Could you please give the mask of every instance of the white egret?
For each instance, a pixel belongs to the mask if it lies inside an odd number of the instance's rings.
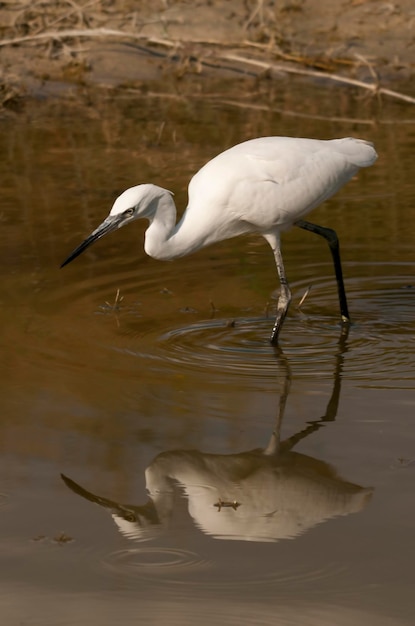
[[[180,221],[176,225],[176,209],[171,192],[153,184],[141,184],[127,189],[115,201],[108,216],[101,225],[70,254],[61,267],[73,260],[91,244],[106,234],[139,218],[146,218],[150,223],[145,235],[144,251],[154,259],[167,260],[184,256],[208,245],[242,234],[257,233],[264,237],[273,250],[281,287],[277,308],[277,313],[270,342],[277,345],[279,333],[290,303],[291,295],[284,268],[280,243],[280,234],[294,225],[322,236],[328,241],[334,263],[342,321],[346,323],[350,321],[343,279],[338,238],[334,230],[303,220],[304,216],[334,194],[362,168],[372,165],[378,157],[371,142],[352,138],[327,140],[281,137],[266,137],[250,140],[235,146],[218,155],[201,168],[190,181],[188,205]]]

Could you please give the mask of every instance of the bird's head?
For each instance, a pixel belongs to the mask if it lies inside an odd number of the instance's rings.
[[[171,192],[152,184],[142,184],[130,188],[124,191],[115,201],[107,218],[66,258],[61,267],[65,266],[78,256],[88,247],[93,243],[105,235],[139,218],[146,218],[151,221],[156,211],[161,198],[167,196],[171,197]]]

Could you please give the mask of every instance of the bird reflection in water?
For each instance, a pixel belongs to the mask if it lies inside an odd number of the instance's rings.
[[[206,534],[219,539],[267,542],[296,537],[318,524],[337,516],[346,515],[362,510],[371,498],[372,489],[359,486],[342,479],[331,465],[321,460],[293,451],[295,445],[335,419],[339,402],[342,366],[347,336],[343,333],[336,361],[332,393],[324,415],[320,418],[308,423],[307,427],[285,440],[281,440],[280,430],[291,381],[289,364],[280,350],[277,355],[284,369],[284,388],[280,401],[275,427],[266,448],[226,455],[206,453],[195,450],[177,450],[164,452],[156,456],[144,473],[149,497],[146,503],[141,505],[127,505],[95,495],[62,474],[63,481],[75,493],[109,510],[120,531],[129,538],[138,540],[149,539],[167,531],[175,509],[181,500],[177,495],[184,494],[190,516],[194,524]]]

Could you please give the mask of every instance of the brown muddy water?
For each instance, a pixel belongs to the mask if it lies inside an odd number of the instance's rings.
[[[415,179],[413,165],[415,130],[413,109],[356,100],[346,91],[282,84],[271,111],[239,108],[223,101],[132,94],[98,95],[85,107],[38,102],[23,115],[1,121],[2,372],[1,377],[0,609],[2,624],[65,625],[159,624],[370,625],[414,624],[415,498]],[[312,219],[339,231],[353,326],[347,336],[340,331],[336,290],[328,250],[322,240],[302,231],[286,233],[283,240],[286,268],[295,298],[281,335],[281,352],[268,345],[276,275],[271,251],[260,237],[234,239],[171,263],[156,262],[143,254],[144,223],[137,223],[102,240],[63,271],[58,267],[68,253],[105,217],[115,196],[129,185],[150,181],[173,190],[179,207],[185,207],[188,179],[204,162],[228,146],[251,137],[272,134],[321,137],[360,136],[375,141],[380,160],[313,215]],[[312,289],[300,310],[295,306],[310,284]],[[268,105],[267,96],[257,96],[255,105]]]

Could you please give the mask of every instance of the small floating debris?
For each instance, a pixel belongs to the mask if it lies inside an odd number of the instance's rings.
[[[70,542],[74,541],[73,537],[70,536],[63,532],[61,532],[52,539],[52,541],[59,544],[59,545],[63,545]]]
[[[108,308],[108,310],[113,311],[119,311],[120,307],[121,304],[124,298],[124,296],[120,296],[120,289],[117,289],[115,299],[113,304],[111,304],[107,301],[106,300],[105,304]]]
[[[51,542],[56,543],[60,545],[63,545],[74,541],[74,538],[68,535],[64,532],[61,532],[55,536],[56,537],[51,538],[46,535],[41,534],[36,536],[32,538],[32,541],[39,542]]]
[[[306,290],[299,302],[297,306],[298,311],[299,310],[309,294],[312,287],[311,284]]]
[[[217,503],[213,505],[218,508],[218,512],[220,512],[222,508],[231,508],[236,511],[240,505],[242,504],[236,501],[224,501],[219,498]]]

